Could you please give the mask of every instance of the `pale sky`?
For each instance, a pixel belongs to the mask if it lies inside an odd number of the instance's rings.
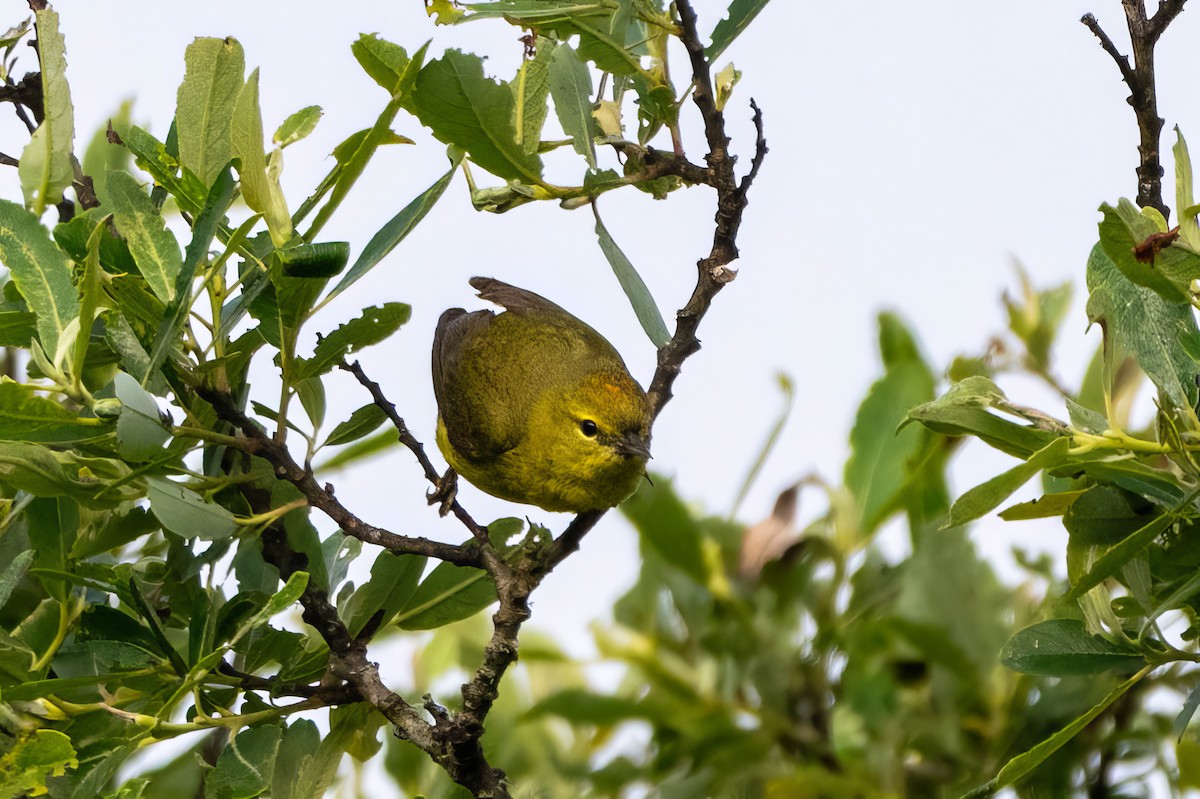
[[[769,512],[776,493],[811,470],[838,482],[856,407],[879,370],[874,315],[893,308],[911,323],[937,371],[959,352],[979,352],[1005,322],[999,294],[1016,286],[1012,262],[1018,258],[1040,286],[1072,281],[1078,291],[1063,331],[1059,378],[1075,386],[1100,333],[1084,334],[1083,277],[1101,202],[1135,195],[1136,127],[1118,71],[1078,18],[1091,10],[1126,51],[1122,11],[1118,1],[985,3],[801,2],[776,0],[725,54],[744,74],[725,112],[744,167],[751,153],[750,96],[763,108],[770,150],[740,232],[739,277],[720,294],[699,333],[705,347],[688,362],[654,434],[654,470],[675,476],[681,495],[712,513],[725,514],[780,405],[774,374],[785,370],[797,383],[796,407],[781,442],[740,513],[750,523]],[[56,4],[66,42],[79,148],[125,97],[136,96],[135,119],[165,138],[183,68],[183,49],[196,36],[235,36],[245,47],[248,70],[260,66],[264,126],[269,133],[291,112],[316,103],[327,112],[313,136],[287,151],[283,185],[293,210],[328,169],[333,145],[372,122],[388,98],[353,61],[349,47],[360,32],[374,32],[412,51],[432,37],[431,58],[449,46],[490,53],[489,69],[510,78],[521,56],[516,31],[499,22],[435,29],[417,0],[344,5],[304,0],[150,5],[64,0]],[[332,329],[367,305],[394,300],[413,304],[413,319],[390,342],[359,357],[431,450],[435,413],[427,363],[435,320],[446,306],[482,307],[465,281],[474,274],[492,275],[546,295],[608,335],[644,385],[652,374],[655,357],[596,244],[589,212],[528,205],[498,217],[472,211],[461,175],[412,237],[312,324],[309,334]],[[668,321],[692,290],[695,261],[709,252],[713,194],[695,187],[659,203],[634,190],[604,197],[601,206],[607,226],[649,284]],[[612,514],[534,596],[533,625],[552,632],[577,652],[589,651],[588,621],[599,617],[636,576],[636,542],[629,527]],[[325,231],[327,240],[347,239],[355,256],[375,231],[445,170],[444,148],[402,111],[395,128],[418,145],[383,150]],[[410,455],[398,450],[335,481],[340,500],[372,523],[403,533],[461,539],[462,528],[425,507],[425,483]],[[1158,52],[1166,165],[1175,123],[1200,142],[1200,111],[1194,97],[1196,14],[1183,13],[1164,37]],[[973,535],[1000,564],[1012,542],[1062,544],[1056,525],[978,524]],[[460,498],[478,519],[527,514],[559,531],[569,518],[506,504],[466,486]],[[957,493],[1014,464],[974,443],[955,467]],[[368,398],[347,376],[329,382],[329,428]],[[1002,383],[1013,399],[1062,415],[1054,399],[1026,380]],[[702,159],[699,119],[688,102],[683,123],[690,156]],[[6,114],[0,123],[4,151],[17,155],[24,131]],[[701,30],[711,30],[724,11],[724,3],[697,0]],[[3,197],[18,198],[14,170],[6,170]],[[820,510],[818,497],[805,494],[805,519]],[[17,75],[36,68],[32,53],[22,53]],[[25,11],[15,2],[5,26]],[[261,378],[269,404],[278,393]],[[334,527],[317,516],[323,534]],[[1016,499],[1036,496],[1030,485]]]

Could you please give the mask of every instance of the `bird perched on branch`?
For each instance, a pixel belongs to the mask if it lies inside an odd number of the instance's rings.
[[[634,493],[649,457],[650,421],[647,397],[611,344],[595,330],[559,306],[534,293],[491,278],[475,277],[470,282],[482,298],[505,308],[503,313],[448,308],[437,322],[432,355],[433,386],[439,409],[436,443],[454,471],[490,495],[555,511],[587,512],[612,507]]]

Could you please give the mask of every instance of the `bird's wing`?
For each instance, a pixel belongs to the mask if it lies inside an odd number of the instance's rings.
[[[442,313],[435,331],[432,358],[432,375],[434,392],[450,443],[460,454],[473,460],[488,460],[515,446],[508,418],[499,415],[503,407],[489,397],[489,385],[468,389],[466,378],[472,371],[471,343],[495,321],[495,314],[485,310],[469,312],[453,307]]]
[[[478,290],[479,297],[502,307],[511,312],[538,311],[553,312],[570,315],[566,311],[556,304],[537,294],[493,278],[475,277],[469,281],[471,286]]]

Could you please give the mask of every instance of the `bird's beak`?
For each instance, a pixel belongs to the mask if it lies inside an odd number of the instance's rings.
[[[652,457],[649,450],[649,445],[647,441],[636,433],[627,433],[616,440],[613,446],[617,452],[627,457],[635,457],[648,460]]]

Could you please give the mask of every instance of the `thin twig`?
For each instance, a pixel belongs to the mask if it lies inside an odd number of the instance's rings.
[[[1158,10],[1152,18],[1147,18],[1144,0],[1122,0],[1133,51],[1133,64],[1123,55],[1092,14],[1085,14],[1080,20],[1099,40],[1103,48],[1117,65],[1130,91],[1128,101],[1134,110],[1139,129],[1138,202],[1139,206],[1156,208],[1167,219],[1170,211],[1162,199],[1162,178],[1164,173],[1160,157],[1160,140],[1164,120],[1158,115],[1154,66],[1155,45],[1172,20],[1182,11],[1186,0],[1160,0]]]
[[[229,395],[211,388],[195,387],[196,393],[216,410],[218,417],[240,429],[245,439],[244,451],[264,458],[274,466],[277,476],[295,485],[306,497],[310,505],[319,509],[335,522],[343,532],[362,541],[383,547],[399,554],[419,554],[464,566],[478,567],[482,565],[478,547],[453,545],[424,538],[400,535],[366,523],[350,511],[337,500],[330,487],[319,485],[311,471],[300,466],[293,458],[285,446],[277,442],[260,426],[239,409]]]
[[[404,420],[399,415],[394,404],[387,399],[378,383],[371,380],[365,373],[358,361],[350,363],[343,360],[339,365],[340,368],[351,373],[370,393],[376,406],[383,410],[398,432],[400,442],[415,455],[428,481],[436,486],[440,486],[441,476],[428,457],[422,444],[411,432]],[[480,543],[485,545],[488,540],[486,527],[479,525],[456,500],[450,503],[449,508]]]

